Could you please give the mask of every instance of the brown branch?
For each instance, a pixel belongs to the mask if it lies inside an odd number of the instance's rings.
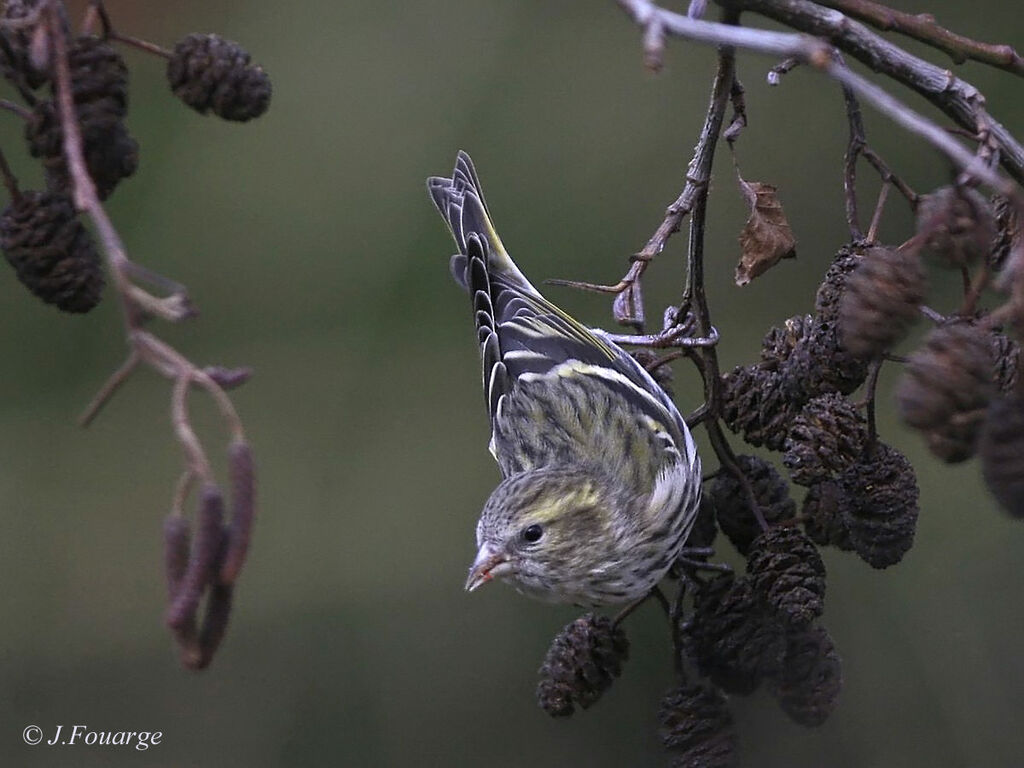
[[[173,56],[172,52],[154,43],[138,38],[118,33],[110,29],[107,36],[108,39],[136,48],[150,54],[158,56],[165,59],[169,59]]]
[[[656,23],[664,33],[702,42],[730,45],[777,56],[794,57],[829,75],[864,99],[894,122],[926,140],[950,159],[958,167],[1023,206],[1018,186],[981,162],[937,124],[914,111],[879,87],[846,67],[833,53],[831,45],[822,40],[802,35],[736,27],[725,24],[699,21],[662,9],[649,0],[616,0],[643,28]],[[936,103],[957,118],[964,118],[972,129],[985,124],[1001,151],[1001,163],[1018,180],[1024,179],[1024,148],[982,108],[984,99],[974,87],[888,43],[859,24],[806,0],[718,0],[723,7],[736,14],[744,10],[753,10],[794,26],[826,37],[835,36],[834,44],[858,57],[865,55],[863,50],[841,34],[855,28],[878,46],[870,50],[872,62],[879,57],[888,68],[874,67],[902,82],[910,74],[907,84],[928,96],[934,91],[943,96]],[[964,115],[951,108],[960,105],[968,111]],[[886,58],[889,54],[899,59],[895,63]],[[856,43],[864,42],[858,36],[851,39]]]
[[[863,231],[860,227],[856,186],[856,168],[857,162],[866,145],[866,136],[859,104],[855,94],[848,86],[843,86],[842,90],[849,129],[849,138],[844,157],[844,172],[843,176],[846,219],[851,238],[855,241],[863,238]]]
[[[890,187],[887,185],[883,185],[880,190],[873,215],[871,220],[866,238],[870,242],[877,242],[876,238],[882,215]]]
[[[920,196],[900,177],[896,175],[879,155],[867,145],[861,148],[860,154],[878,173],[884,182],[891,185],[905,197],[912,207],[916,208]]]
[[[791,57],[784,60],[770,69],[766,77],[768,84],[772,86],[776,86],[780,84],[782,77],[803,63],[797,57]]]
[[[107,380],[80,416],[78,421],[80,426],[87,427],[94,419],[113,395],[127,380],[136,369],[140,361],[139,353],[133,349],[126,360]]]
[[[146,315],[154,314],[171,321],[178,321],[194,315],[194,309],[183,292],[162,298],[154,296],[132,283],[131,276],[140,273],[140,268],[129,260],[122,241],[100,201],[84,160],[81,134],[77,121],[71,89],[71,78],[67,56],[67,43],[57,4],[51,1],[46,7],[49,32],[53,51],[57,105],[63,131],[64,151],[71,178],[75,205],[89,216],[96,230],[122,307],[128,338],[134,353],[164,375],[178,381],[182,379],[197,383],[212,395],[233,436],[240,437],[243,431],[235,410],[221,387],[205,372],[164,342],[141,327]]]
[[[968,60],[977,61],[1024,77],[1024,60],[1011,45],[985,43],[953,32],[939,25],[931,14],[908,14],[868,0],[818,0],[819,4],[838,10],[883,31],[893,31],[927,44],[949,55],[954,63],[960,64]]]
[[[17,179],[10,168],[2,151],[0,151],[0,177],[2,177],[2,182],[9,194],[13,203],[17,201],[22,197],[19,189]]]
[[[31,118],[32,112],[28,109],[17,103],[4,99],[0,99],[0,108],[10,112],[16,115],[23,120],[27,121]]]
[[[719,4],[737,12],[752,11],[792,28],[828,41],[875,71],[887,76],[919,93],[963,128],[976,133],[979,119],[989,119],[993,139],[1001,150],[1000,163],[1016,181],[1024,183],[1024,146],[1003,126],[986,113],[984,96],[970,83],[954,76],[951,72],[913,55],[872,31],[862,24],[836,11],[809,0],[717,0]],[[780,56],[800,56],[795,52],[781,52]],[[772,47],[778,48],[778,41],[773,40]]]
[[[692,308],[698,335],[709,336],[713,330],[705,289],[703,256],[709,179],[727,102],[735,76],[735,55],[731,48],[724,47],[719,50],[718,65],[707,115],[698,142],[698,148],[687,176],[706,180],[694,190],[689,229],[686,282],[684,287],[683,306]],[[735,477],[743,489],[756,519],[763,529],[767,526],[747,477],[740,467],[718,420],[719,407],[721,399],[721,380],[716,348],[712,345],[699,348],[692,357],[699,366],[704,381],[705,399],[709,416],[703,423],[720,464]],[[727,21],[736,20],[726,11]]]
[[[174,382],[171,399],[171,419],[174,433],[185,454],[186,469],[174,493],[172,514],[165,530],[170,598],[166,619],[180,647],[183,664],[194,669],[206,666],[223,635],[231,602],[231,588],[228,584],[215,583],[222,564],[226,534],[223,524],[223,500],[205,450],[190,421],[186,400],[192,386],[202,387],[213,399],[232,439],[237,523],[232,559],[227,572],[233,582],[244,561],[254,510],[252,463],[241,422],[221,383],[236,385],[248,377],[245,369],[200,368],[143,326],[151,315],[175,322],[194,316],[195,310],[183,286],[130,261],[122,241],[101,202],[84,160],[82,135],[73,98],[67,35],[62,19],[63,4],[57,0],[42,0],[39,11],[51,44],[55,98],[74,205],[91,219],[121,308],[130,352],[127,361],[109,378],[83,414],[82,421],[86,425],[142,362]],[[188,530],[180,512],[194,482],[202,481],[196,533],[188,566],[182,569],[183,547],[188,547]],[[195,613],[208,586],[207,613],[201,633],[197,634]],[[93,17],[98,17],[108,34],[112,31],[101,2],[94,2],[89,9]],[[166,297],[155,296],[135,283],[139,280],[170,292]],[[243,467],[233,446],[244,445]]]

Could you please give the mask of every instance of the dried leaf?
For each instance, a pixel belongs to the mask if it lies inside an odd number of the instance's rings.
[[[760,182],[748,182],[738,176],[740,189],[750,209],[750,215],[740,235],[741,259],[736,269],[735,280],[737,285],[744,286],[776,264],[781,259],[795,257],[795,239],[773,185]]]

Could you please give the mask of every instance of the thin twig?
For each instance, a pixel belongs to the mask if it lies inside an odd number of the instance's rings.
[[[856,167],[858,159],[866,145],[866,138],[860,106],[855,94],[849,87],[843,85],[842,90],[849,129],[849,138],[844,157],[844,172],[843,176],[846,218],[851,238],[854,242],[863,238],[863,232],[860,227],[856,186]]]
[[[946,322],[948,318],[939,312],[926,305],[921,305],[919,308],[920,313],[926,318],[935,324],[939,325]]]
[[[142,39],[112,31],[108,33],[108,39],[130,46],[165,59],[169,59],[173,56],[172,52],[154,43]]]
[[[776,86],[780,84],[782,77],[803,63],[799,58],[794,57],[790,57],[785,59],[770,69],[766,77],[767,83],[772,86]]]
[[[721,394],[721,381],[715,346],[707,346],[698,350],[693,357],[701,369],[710,418],[703,420],[712,446],[722,466],[733,475],[743,488],[755,517],[762,529],[767,527],[748,479],[740,467],[717,418]],[[705,290],[704,271],[704,242],[708,187],[706,183],[695,190],[689,229],[686,282],[684,288],[683,305],[692,308],[698,335],[708,335],[713,328]],[[725,112],[726,98],[730,94],[735,73],[735,56],[732,48],[721,47],[718,56],[718,64],[708,111],[688,177],[709,178]],[[727,20],[736,21],[733,17],[727,16]]]
[[[119,42],[167,59],[171,58],[173,54],[160,46],[145,40],[128,35],[121,34],[114,29],[113,24],[102,0],[91,0],[82,23],[84,33],[91,31],[93,25],[98,21],[101,27],[103,37],[108,40]]]
[[[21,195],[16,178],[8,164],[5,155],[0,150],[0,176],[2,176],[2,182],[9,194],[13,203],[21,199]]]
[[[876,398],[877,384],[883,360],[881,358],[877,358],[870,364],[866,385],[865,397],[867,410],[868,439],[864,450],[869,450],[877,439],[876,416],[875,412],[876,408]]]
[[[125,361],[107,380],[80,416],[78,422],[80,426],[87,427],[94,419],[113,395],[135,370],[140,362],[140,357],[137,351],[133,349]]]
[[[186,375],[182,375],[173,386],[171,401],[172,424],[186,456],[187,468],[206,483],[213,483],[213,476],[211,467],[200,442],[193,429],[188,415],[187,402],[187,397],[191,382],[190,378]]]
[[[32,111],[17,103],[4,99],[0,99],[0,108],[13,113],[22,119],[26,121],[30,119],[32,115]]]
[[[901,177],[897,176],[877,153],[868,146],[863,146],[860,155],[878,172],[883,181],[891,185],[905,197],[912,207],[916,208],[920,197]]]
[[[883,184],[879,191],[879,195],[876,204],[867,235],[867,240],[872,243],[877,242],[877,234],[885,204],[888,196],[889,189],[889,185]]]

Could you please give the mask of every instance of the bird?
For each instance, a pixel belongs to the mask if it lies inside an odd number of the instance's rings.
[[[453,278],[469,294],[482,362],[482,382],[491,428],[489,447],[503,477],[484,505],[476,529],[477,550],[465,587],[469,592],[496,578],[509,583],[523,594],[547,602],[593,607],[637,602],[649,595],[681,554],[700,507],[701,466],[694,439],[674,403],[639,363],[601,330],[588,328],[542,296],[512,260],[495,230],[472,159],[460,150],[451,177],[429,177],[428,192],[452,234],[458,250],[449,263]]]

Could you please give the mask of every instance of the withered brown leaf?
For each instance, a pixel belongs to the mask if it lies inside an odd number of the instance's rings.
[[[750,214],[740,235],[741,257],[736,269],[735,280],[737,285],[744,286],[784,258],[794,258],[796,241],[777,195],[776,186],[760,182],[747,182],[737,174],[740,189],[750,209]]]

